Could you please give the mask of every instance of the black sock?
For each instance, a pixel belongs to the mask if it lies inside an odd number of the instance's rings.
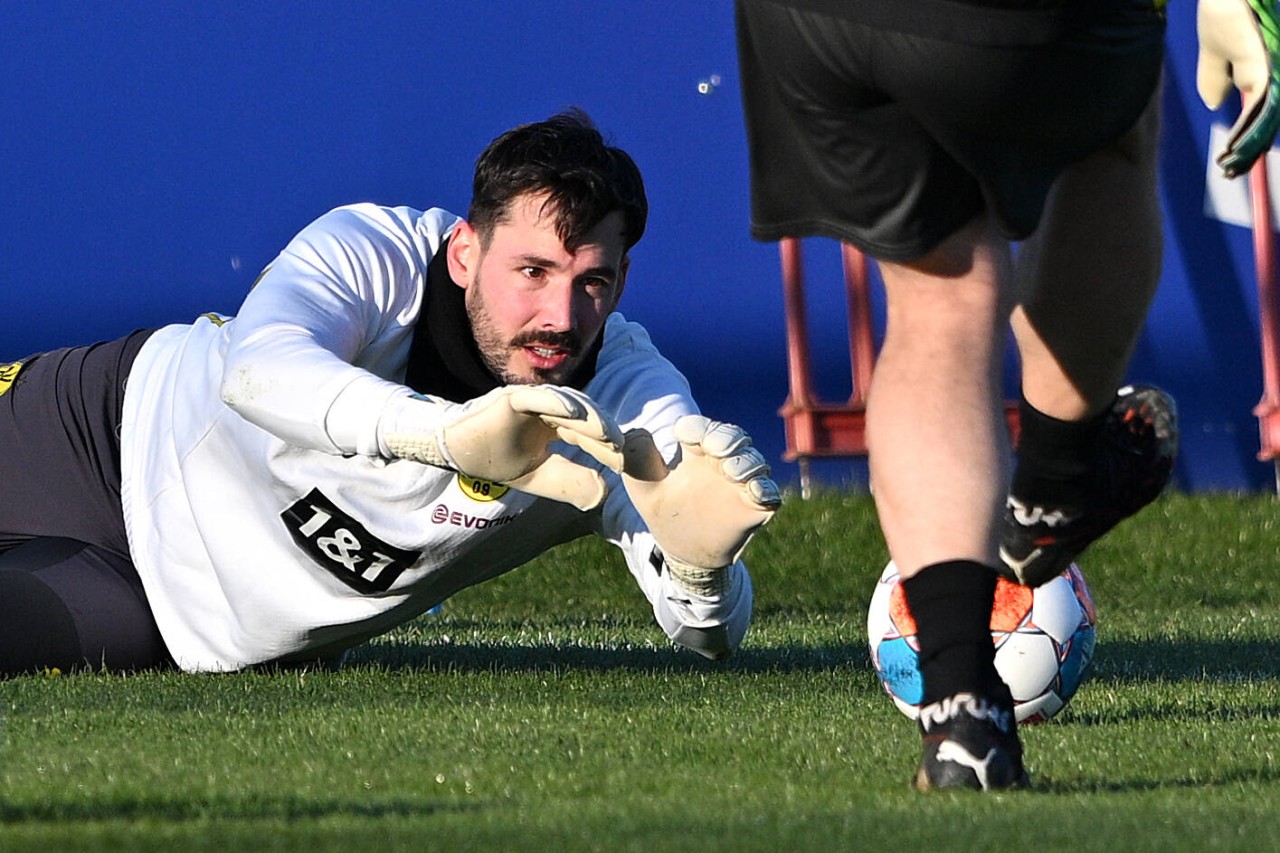
[[[959,560],[929,565],[902,584],[909,608],[916,623],[924,688],[923,704],[927,705],[958,693],[967,692],[1011,705],[1011,696],[995,668],[990,623],[996,580],[995,570],[975,562]]]
[[[1020,501],[1033,506],[1079,508],[1088,504],[1091,490],[1098,472],[1098,458],[1101,448],[1106,412],[1083,421],[1065,421],[1043,414],[1030,405],[1024,398],[1019,403],[1020,431],[1017,449],[1017,465],[1012,479],[1011,494]]]

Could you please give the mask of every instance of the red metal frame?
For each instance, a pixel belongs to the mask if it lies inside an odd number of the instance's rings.
[[[789,394],[779,412],[784,421],[786,436],[785,461],[803,461],[816,457],[846,457],[866,454],[865,429],[866,398],[874,362],[874,350],[866,258],[854,248],[843,245],[842,254],[847,303],[853,390],[845,403],[828,403],[819,401],[812,387],[810,353],[804,292],[804,274],[801,241],[796,238],[785,238],[780,242],[788,357]]]
[[[866,455],[866,406],[875,358],[867,257],[850,244],[841,244],[843,272],[848,318],[852,390],[849,399],[840,403],[822,402],[813,390],[804,287],[804,267],[801,239],[785,237],[779,244],[783,284],[788,363],[789,393],[779,412],[784,421],[786,444],[783,459],[800,463],[802,492],[808,493],[808,461],[815,458],[840,458]],[[1007,402],[1005,408],[1006,420],[1015,442],[1018,434],[1017,403]]]
[[[1263,379],[1263,393],[1260,401],[1253,411],[1259,420],[1260,446],[1259,461],[1275,460],[1280,454],[1280,345],[1278,339],[1275,244],[1266,157],[1258,160],[1252,168],[1250,178],[1250,191],[1254,218],[1253,234],[1259,306]]]
[[[782,272],[787,343],[789,394],[778,413],[784,420],[786,443],[783,459],[800,463],[803,492],[808,495],[808,460],[866,455],[866,404],[875,360],[867,259],[859,250],[847,244],[841,244],[849,330],[852,394],[842,404],[820,401],[813,390],[804,287],[804,268],[801,240],[787,237],[779,243]],[[1251,169],[1250,193],[1253,216],[1253,236],[1259,306],[1263,394],[1253,413],[1259,420],[1260,449],[1257,456],[1260,461],[1276,461],[1277,488],[1280,492],[1280,295],[1277,291],[1276,251],[1266,158],[1260,158]],[[1005,416],[1015,443],[1018,435],[1017,404],[1006,401]]]

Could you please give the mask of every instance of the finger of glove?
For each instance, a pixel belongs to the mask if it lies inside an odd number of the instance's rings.
[[[709,429],[716,423],[703,415],[685,415],[677,419],[673,428],[673,432],[676,438],[682,445],[695,446],[699,445]]]
[[[656,445],[650,433],[644,429],[632,429],[625,434],[623,452],[623,472],[629,477],[645,483],[656,483],[666,478],[669,472],[668,465]]]
[[[752,443],[745,431],[735,425],[711,420],[701,415],[687,415],[678,419],[674,428],[674,433],[682,445],[694,447],[715,458],[722,459],[730,456]]]
[[[576,437],[610,447],[614,453],[620,453],[623,441],[621,431],[614,420],[597,406],[591,398],[576,389],[548,385],[523,387],[513,391],[510,397],[512,407],[520,412],[539,415],[544,423],[556,430],[562,439],[583,447]]]
[[[617,430],[603,432],[579,421],[567,421],[557,418],[543,417],[543,421],[555,430],[557,438],[567,443],[582,449],[597,461],[616,472],[621,472],[624,467],[622,439],[612,434]]]
[[[591,406],[586,405],[581,397],[560,386],[546,385],[533,385],[529,386],[508,386],[506,397],[512,409],[521,414],[543,415],[571,419],[582,419],[586,417]]]
[[[583,511],[594,509],[602,503],[607,495],[607,486],[599,471],[573,462],[564,457],[552,454],[540,465],[522,477],[512,480],[508,484],[515,488],[536,496],[568,503]]]
[[[1196,81],[1197,91],[1203,103],[1212,111],[1220,107],[1231,90],[1232,84],[1228,63],[1221,56],[1202,49],[1198,59]]]
[[[592,442],[609,448],[615,453],[620,453],[624,442],[621,430],[613,419],[593,406],[585,409],[582,416],[573,418],[550,415],[542,415],[541,420],[556,431],[561,439],[582,447],[581,442]]]
[[[753,502],[761,507],[775,512],[782,505],[782,496],[781,491],[776,482],[772,478],[765,476],[760,476],[749,480],[746,484],[748,492]]]
[[[1251,111],[1244,113],[1233,129],[1225,149],[1217,158],[1218,163],[1230,178],[1248,172],[1253,164],[1270,149],[1280,125],[1280,105],[1275,102],[1277,92],[1270,91],[1266,101],[1256,103]]]
[[[731,480],[738,483],[743,483],[755,476],[767,476],[771,470],[767,461],[759,450],[751,446],[747,446],[721,461],[721,471]]]
[[[721,470],[728,479],[743,486],[743,492],[750,502],[762,508],[773,510],[781,506],[781,492],[777,485],[770,477],[771,469],[763,454],[753,447],[748,447],[721,463]]]

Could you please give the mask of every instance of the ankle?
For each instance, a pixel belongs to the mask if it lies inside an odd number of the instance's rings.
[[[1017,463],[1009,493],[1024,505],[1078,507],[1087,504],[1096,479],[1106,417],[1105,413],[1082,421],[1065,421],[1043,414],[1022,398],[1019,404],[1020,434],[1017,449]]]
[[[1008,691],[995,668],[990,623],[997,577],[993,569],[973,561],[957,560],[928,566],[902,584],[909,608],[916,623],[920,669],[924,685],[922,704],[926,705],[959,693],[972,693],[998,700],[1005,699]]]

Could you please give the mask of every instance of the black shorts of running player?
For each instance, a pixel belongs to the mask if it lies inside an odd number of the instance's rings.
[[[63,671],[103,667],[115,671],[168,666],[172,663],[158,631],[138,575],[130,558],[122,514],[119,434],[125,383],[130,367],[150,332],[141,330],[114,342],[41,353],[0,367],[0,677],[57,669]]]
[[[737,0],[738,49],[751,170],[751,231],[758,240],[821,235],[849,242],[874,257],[897,261],[919,258],[985,210],[1009,239],[1022,240],[1036,229],[1051,185],[1064,168],[1114,141],[1134,124],[1158,89],[1163,57],[1164,16],[1147,0]]]

